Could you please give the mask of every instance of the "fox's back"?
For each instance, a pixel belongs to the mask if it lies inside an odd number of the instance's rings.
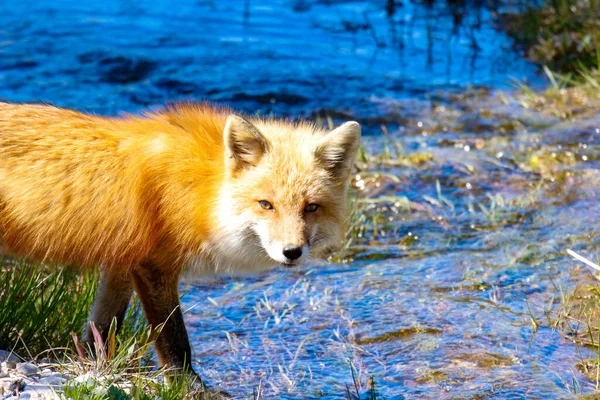
[[[191,176],[211,178],[215,175],[214,169],[219,167],[214,154],[222,153],[219,148],[222,125],[220,114],[201,107],[184,107],[177,113],[162,112],[141,117],[105,118],[43,105],[19,105],[0,103],[0,234],[5,245],[18,255],[76,264],[134,264],[148,256],[159,239],[164,220],[158,213],[170,205],[176,214],[170,224],[182,223],[178,219],[190,216],[185,213],[184,200],[167,200],[168,204],[160,204],[158,190],[163,189],[170,175],[182,183]]]
[[[137,218],[140,210],[131,200],[131,180],[137,177],[126,174],[128,155],[118,149],[122,139],[116,134],[120,131],[111,120],[47,106],[0,104],[0,226],[3,240],[11,250],[19,255],[84,265],[113,258],[122,262],[129,258],[139,257],[142,241],[150,237],[150,227],[139,226],[138,232],[131,226],[118,222]]]

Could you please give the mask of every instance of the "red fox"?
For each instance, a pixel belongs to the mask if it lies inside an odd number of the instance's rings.
[[[90,318],[105,335],[113,319],[121,324],[133,291],[137,292],[150,325],[165,324],[155,344],[160,365],[184,369],[193,374],[191,349],[179,304],[178,283],[181,272],[190,269],[202,274],[241,273],[263,270],[279,264],[293,266],[308,256],[322,257],[339,247],[343,240],[349,176],[360,141],[360,125],[350,121],[327,133],[311,123],[235,116],[230,110],[203,103],[181,103],[141,116],[106,118],[45,105],[21,105],[0,103],[0,251],[5,254],[49,263],[101,268],[101,280]],[[87,341],[94,342],[88,325]]]

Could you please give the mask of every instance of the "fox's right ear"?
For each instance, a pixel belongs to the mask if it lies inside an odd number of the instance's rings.
[[[248,167],[257,165],[263,155],[270,150],[270,145],[268,141],[253,124],[241,117],[231,114],[227,118],[224,130],[225,159],[226,166],[230,172],[236,172]]]

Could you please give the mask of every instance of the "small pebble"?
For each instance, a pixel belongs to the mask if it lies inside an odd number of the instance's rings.
[[[62,375],[62,374],[58,373],[54,373],[54,375],[51,375],[43,377],[37,381],[41,384],[43,384],[53,386],[58,386],[63,384],[65,380]]]

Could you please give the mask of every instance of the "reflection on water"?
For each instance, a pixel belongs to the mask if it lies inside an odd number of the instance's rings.
[[[106,114],[136,110],[178,99],[207,99],[227,103],[251,112],[310,116],[322,109],[353,114],[361,120],[377,114],[376,98],[421,96],[429,90],[463,88],[468,84],[504,87],[514,78],[536,81],[533,67],[511,50],[511,43],[504,34],[493,29],[497,3],[478,0],[439,1],[338,1],[334,0],[218,1],[181,0],[175,5],[165,0],[142,3],[120,0],[58,2],[49,0],[0,4],[0,98],[16,101],[44,101]]]

